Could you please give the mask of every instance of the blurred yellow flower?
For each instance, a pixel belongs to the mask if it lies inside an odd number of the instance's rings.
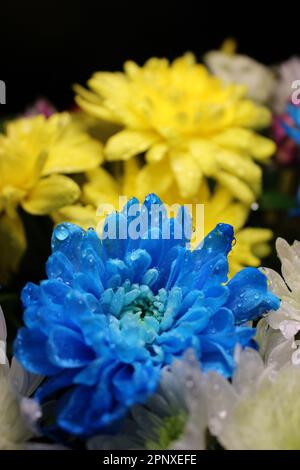
[[[18,213],[19,205],[27,212],[34,215],[46,215],[66,205],[70,205],[78,199],[80,192],[79,186],[69,177],[61,173],[78,173],[97,167],[103,158],[102,145],[85,133],[79,125],[73,121],[71,115],[67,113],[58,113],[53,115],[48,119],[41,115],[28,118],[22,118],[8,123],[5,134],[0,134],[0,282],[6,282],[10,272],[16,270],[26,247],[26,240],[23,225]]]
[[[160,183],[160,174],[152,177],[152,190],[167,204],[192,204],[192,212],[196,204],[204,204],[204,227],[196,227],[192,241],[192,247],[197,246],[202,240],[201,236],[207,234],[220,222],[228,223],[234,226],[236,242],[229,256],[231,276],[245,266],[259,266],[261,257],[267,256],[269,252],[268,242],[272,237],[272,232],[268,229],[244,227],[249,214],[249,207],[242,203],[234,200],[233,196],[224,186],[218,185],[212,193],[204,180],[200,186],[197,195],[191,198],[182,198],[175,182],[167,190]],[[53,214],[54,220],[58,223],[64,221],[76,223],[86,229],[90,227],[97,228],[101,231],[105,215],[97,216],[97,208],[104,204],[111,204],[114,208],[119,210],[119,197],[125,195],[128,199],[135,196],[141,200],[148,194],[144,184],[149,175],[147,165],[140,169],[136,159],[131,159],[124,164],[124,172],[120,172],[122,176],[116,179],[103,168],[98,168],[87,173],[87,183],[83,185],[82,204],[65,207]]]
[[[144,152],[149,174],[156,178],[157,171],[160,176],[162,185],[170,187],[175,181],[182,197],[189,198],[195,196],[198,192],[204,177],[213,178],[228,189],[236,198],[249,205],[256,199],[261,187],[261,168],[253,160],[265,161],[275,152],[275,144],[270,140],[257,134],[254,130],[269,125],[271,116],[268,110],[246,98],[246,87],[242,85],[226,84],[219,79],[209,74],[205,66],[197,64],[194,56],[190,52],[170,63],[166,59],[150,58],[142,68],[132,61],[125,62],[124,73],[96,72],[88,82],[90,91],[76,85],[76,101],[84,111],[103,120],[120,125],[124,128],[108,139],[105,146],[105,154],[107,161],[126,160]],[[147,187],[145,192],[152,192],[152,187]]]

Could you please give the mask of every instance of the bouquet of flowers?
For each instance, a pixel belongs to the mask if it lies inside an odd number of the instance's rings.
[[[191,52],[173,61],[151,57],[142,67],[129,60],[121,72],[95,72],[85,86],[74,86],[76,107],[60,112],[45,99],[39,99],[21,115],[3,120],[0,138],[0,384],[0,449],[93,449],[104,450],[300,449],[300,245],[298,233],[299,201],[300,92],[295,79],[300,78],[300,57],[270,68],[236,52],[236,42],[227,39],[219,51],[209,51],[199,62]],[[275,246],[283,275],[279,275]]]

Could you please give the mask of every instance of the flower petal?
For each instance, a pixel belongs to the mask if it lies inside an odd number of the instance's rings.
[[[231,128],[224,131],[211,138],[216,143],[228,149],[240,151],[245,152],[250,155],[257,159],[262,160],[269,158],[273,154],[275,153],[276,147],[273,141],[257,134],[251,130],[239,128]]]
[[[9,217],[4,214],[0,217],[0,283],[6,283],[9,279],[10,274],[18,269],[19,264],[23,256],[26,249],[26,237],[22,221],[16,214],[15,217]]]
[[[139,131],[123,130],[110,138],[107,143],[105,149],[105,154],[107,159],[111,161],[114,160],[126,160],[134,156],[142,153],[146,151],[154,144],[160,139],[157,134],[153,132],[149,131]]]
[[[59,137],[49,149],[48,157],[43,170],[43,175],[48,175],[54,173],[77,173],[95,168],[103,161],[103,149],[101,143],[92,138],[86,133],[81,130],[80,126],[70,123],[70,125],[66,126]]]
[[[198,163],[189,153],[172,152],[170,155],[170,163],[177,183],[182,196],[187,198],[195,195],[200,185],[202,177],[202,172]]]
[[[242,181],[237,177],[224,171],[218,171],[220,172],[216,175],[216,179],[223,185],[238,199],[248,205],[249,205],[255,201],[256,197],[254,193],[247,184]]]
[[[51,176],[41,179],[30,193],[25,201],[23,201],[22,206],[26,211],[34,215],[46,215],[60,208],[73,203],[80,196],[80,190],[77,184],[71,179],[63,175],[51,175]]]

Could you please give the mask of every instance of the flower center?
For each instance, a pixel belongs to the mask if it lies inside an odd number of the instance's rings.
[[[157,437],[155,441],[150,440],[146,442],[146,448],[154,450],[161,450],[168,449],[170,445],[180,437],[184,431],[187,418],[185,411],[181,411],[177,414],[174,414],[174,416],[169,416],[161,420],[160,428],[156,430]]]
[[[146,285],[133,284],[131,285],[124,286],[126,290],[126,297],[128,302],[123,308],[121,312],[121,318],[129,314],[133,314],[138,317],[142,320],[148,317],[153,317],[160,321],[164,313],[167,296],[165,289],[161,289],[157,294],[154,294],[152,290]]]

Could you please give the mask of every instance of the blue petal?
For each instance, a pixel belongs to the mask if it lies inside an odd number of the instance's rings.
[[[282,126],[286,132],[288,136],[298,144],[300,144],[300,129],[295,128],[290,126],[285,123],[282,123]]]
[[[59,390],[64,389],[72,385],[75,377],[78,373],[78,369],[72,369],[70,370],[64,370],[53,376],[40,386],[35,395],[36,399],[41,402],[46,398],[52,395]]]
[[[21,298],[22,302],[25,307],[29,306],[38,305],[41,303],[40,298],[40,287],[30,282],[26,284],[26,285],[23,289],[21,294]]]
[[[224,347],[217,343],[210,341],[205,338],[205,341],[202,343],[203,353],[205,360],[202,364],[202,368],[204,372],[213,371],[221,374],[226,377],[230,377],[232,374],[235,365],[232,350],[227,351]]]
[[[230,293],[226,306],[232,311],[235,317],[236,323],[240,324],[252,320],[254,320],[263,314],[271,310],[276,310],[279,308],[280,302],[278,298],[270,292],[268,291],[267,278],[262,272],[255,268],[245,268],[238,273],[231,279],[227,285],[229,289]]]
[[[144,363],[146,364],[136,363],[129,365],[124,365],[115,375],[113,379],[113,384],[116,396],[118,396],[121,402],[125,403],[126,407],[135,403],[144,402],[149,395],[154,392],[157,387],[159,378],[159,370],[153,366],[151,362]]]
[[[18,332],[14,345],[15,356],[25,369],[35,374],[48,375],[52,375],[60,371],[62,369],[52,362],[48,355],[47,346],[47,338],[40,330],[36,329],[21,328]]]
[[[49,279],[60,279],[68,285],[72,285],[74,273],[73,274],[74,267],[70,260],[62,252],[58,251],[50,256],[46,264],[46,272]]]
[[[93,397],[94,391],[93,387],[87,387],[82,385],[78,385],[64,395],[59,403],[59,407],[57,421],[61,428],[67,431],[73,435],[84,435],[89,427],[86,417],[88,408],[86,404],[90,403]]]
[[[55,326],[51,332],[47,344],[47,350],[52,363],[62,368],[77,368],[89,364],[94,359],[95,355],[91,348],[90,348],[85,344],[83,339],[80,334],[75,332],[75,331],[62,326]]]
[[[80,255],[80,251],[81,243],[85,235],[85,231],[78,226],[70,223],[62,223],[55,228],[53,232],[51,243],[52,249],[53,252],[60,251],[75,265],[76,265]]]
[[[288,112],[291,117],[297,126],[300,126],[300,108],[299,106],[295,106],[291,104],[289,104],[288,107]]]

